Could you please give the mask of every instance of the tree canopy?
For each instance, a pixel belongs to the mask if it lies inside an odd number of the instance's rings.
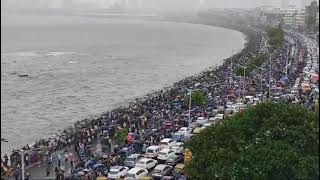
[[[282,44],[284,40],[284,32],[283,30],[280,26],[276,28],[267,28],[266,32],[267,32],[269,40],[269,43],[272,49],[278,49]]]
[[[310,112],[306,109],[296,105],[277,103],[277,104],[268,102],[260,104],[234,116],[226,118],[224,122],[207,128],[194,139],[186,143],[186,147],[191,149],[193,156],[193,160],[186,167],[186,172],[189,179],[233,179],[238,180],[263,179],[279,179],[283,180],[300,179],[319,179],[319,126],[318,113]]]
[[[192,90],[191,99],[191,103],[194,105],[200,106],[204,106],[206,103],[206,98],[205,93],[201,90],[194,90],[193,92]]]

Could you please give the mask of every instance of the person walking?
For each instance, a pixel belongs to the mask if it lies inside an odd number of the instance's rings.
[[[60,167],[61,163],[62,156],[61,153],[58,153],[58,167]]]
[[[48,163],[46,169],[46,177],[49,177],[51,171],[51,167],[50,163]]]

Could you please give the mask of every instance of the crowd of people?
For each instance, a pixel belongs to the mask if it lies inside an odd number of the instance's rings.
[[[159,144],[163,138],[172,138],[172,134],[182,127],[186,127],[190,125],[189,119],[192,123],[199,117],[209,118],[213,116],[213,110],[220,108],[226,109],[228,103],[250,105],[268,100],[276,102],[283,101],[290,103],[297,103],[305,106],[311,110],[316,107],[314,102],[320,97],[317,88],[303,89],[300,83],[305,82],[303,77],[307,61],[312,60],[311,64],[318,64],[318,45],[315,41],[295,32],[288,32],[282,47],[274,51],[267,47],[267,35],[258,29],[250,29],[245,32],[248,36],[248,41],[244,49],[230,58],[226,59],[222,65],[203,72],[196,76],[189,77],[157,92],[138,99],[126,107],[119,107],[96,118],[79,121],[71,128],[64,130],[62,134],[53,136],[48,139],[39,141],[32,145],[24,147],[24,163],[27,167],[39,162],[46,167],[47,176],[51,175],[51,167],[54,167],[56,179],[94,179],[100,175],[107,176],[107,172],[113,165],[124,165],[125,158],[132,153],[144,153],[148,146]],[[1,161],[1,172],[8,176],[15,176],[18,180],[21,174],[21,150],[14,150],[10,157],[6,154]],[[245,77],[237,75],[235,71],[237,65],[244,65],[253,57],[265,52],[269,56],[262,65],[251,72],[247,72]],[[193,103],[189,112],[188,92],[196,89],[201,90],[206,98],[206,104],[200,107]],[[125,143],[115,143],[116,132],[120,129],[127,129],[129,134],[133,134],[135,141],[125,139]],[[53,154],[58,151],[63,151],[57,155],[59,165],[53,165]],[[96,164],[103,164],[93,168],[87,168],[92,161]],[[32,168],[24,174],[28,177],[32,172]],[[172,124],[169,128],[163,124],[168,121]],[[252,96],[255,100],[246,100],[246,96]],[[298,83],[297,92],[292,89]],[[130,149],[124,153],[123,147]],[[70,171],[66,170],[66,166],[70,167]],[[96,148],[98,144],[103,147]],[[180,177],[179,174],[172,178]]]

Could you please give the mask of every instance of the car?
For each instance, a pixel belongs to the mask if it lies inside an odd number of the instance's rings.
[[[183,143],[181,142],[177,142],[174,146],[173,145],[171,149],[176,153],[174,154],[182,154],[184,151]]]
[[[170,157],[166,160],[165,164],[167,164],[173,166],[174,166],[178,163],[182,163],[184,160],[183,156],[181,155],[175,155]]]
[[[206,128],[200,127],[198,127],[192,130],[194,131],[191,133],[195,134],[199,134]]]
[[[206,123],[201,127],[206,128],[212,125],[213,123],[214,122],[210,122]]]
[[[173,167],[169,165],[164,164],[160,164],[156,166],[153,171],[151,175],[154,179],[155,178],[159,179],[163,177],[163,176],[170,175],[173,169]]]
[[[136,162],[143,157],[142,154],[131,154],[130,156],[125,159],[125,166],[130,167],[134,167]]]
[[[170,138],[166,138],[160,141],[160,147],[163,148],[170,148],[177,142]]]
[[[174,150],[170,149],[162,149],[158,154],[158,155],[157,159],[160,160],[165,161],[171,156],[175,155],[175,154]]]
[[[198,117],[196,121],[196,123],[202,125],[207,122],[209,122],[207,121],[209,120],[204,117]]]
[[[148,170],[141,168],[137,167],[133,167],[135,168],[130,169],[127,173],[124,178],[124,180],[130,180],[143,179],[141,178],[148,175]]]
[[[111,179],[117,179],[122,178],[126,175],[129,170],[129,168],[124,166],[115,166],[111,167],[109,172],[108,174],[108,178]]]
[[[136,162],[135,167],[138,167],[143,168],[149,170],[155,167],[158,163],[156,160],[148,158],[144,158],[140,159],[140,160]]]
[[[158,146],[152,145],[154,146],[149,146],[146,150],[146,152],[145,157],[150,158],[156,158],[158,156],[158,152],[161,150],[160,146]]]
[[[182,134],[184,134],[191,133],[192,129],[187,127],[184,127],[180,128],[178,132]]]

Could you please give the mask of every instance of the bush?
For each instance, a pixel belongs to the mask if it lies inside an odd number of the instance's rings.
[[[190,148],[193,154],[193,160],[186,167],[186,172],[189,179],[233,179],[237,180],[260,179],[279,179],[283,180],[300,179],[319,179],[319,122],[317,114],[299,106],[279,103],[262,103],[253,108],[248,109],[243,113],[225,119],[224,123],[209,127],[203,131],[194,139],[186,143],[186,148]]]

